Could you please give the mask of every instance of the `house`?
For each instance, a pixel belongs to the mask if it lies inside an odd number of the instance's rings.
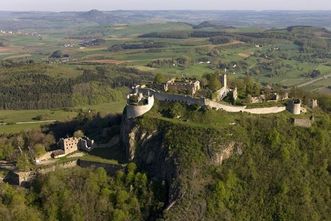
[[[56,150],[52,152],[52,158],[57,159],[65,156],[66,155],[64,151],[65,150],[60,149],[58,150]]]

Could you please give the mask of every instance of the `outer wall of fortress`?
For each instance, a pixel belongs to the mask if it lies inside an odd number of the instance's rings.
[[[246,109],[246,106],[238,106],[226,105],[215,102],[205,98],[196,98],[186,95],[170,94],[156,91],[151,89],[145,88],[139,88],[137,93],[142,93],[145,95],[149,95],[147,104],[139,106],[129,105],[126,106],[126,114],[128,118],[135,118],[141,116],[151,110],[154,104],[154,98],[161,101],[179,102],[184,103],[190,105],[208,106],[217,110],[221,109],[228,112],[245,112],[253,114],[272,114],[279,113],[286,110],[286,106],[280,107],[276,106],[274,107],[262,108]]]

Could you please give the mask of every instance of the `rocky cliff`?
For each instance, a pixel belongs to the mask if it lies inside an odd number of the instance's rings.
[[[233,141],[227,141],[226,136],[221,136],[220,131],[198,128],[194,128],[184,125],[179,125],[153,118],[144,117],[140,119],[123,119],[121,130],[121,139],[123,147],[126,153],[127,160],[136,162],[140,169],[146,171],[153,180],[164,182],[167,189],[167,200],[165,210],[169,220],[184,220],[189,216],[199,220],[206,211],[206,202],[202,203],[194,200],[198,195],[205,192],[208,184],[208,177],[204,171],[221,164],[234,153],[242,154],[242,146]],[[175,219],[171,214],[177,214]],[[197,214],[188,215],[193,212]],[[228,134],[225,131],[223,135]]]
[[[121,131],[121,137],[122,145],[126,154],[127,161],[133,161],[137,163],[139,169],[147,172],[152,179],[164,182],[168,190],[168,198],[167,203],[170,204],[178,198],[179,194],[179,189],[178,182],[176,182],[177,173],[177,169],[175,159],[170,156],[168,148],[164,143],[163,136],[162,132],[157,130],[152,131],[141,126],[137,120],[133,119],[124,119],[122,124]]]

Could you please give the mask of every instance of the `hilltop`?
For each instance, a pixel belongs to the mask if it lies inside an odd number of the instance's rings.
[[[272,220],[276,218],[282,220],[324,220],[330,213],[329,207],[330,203],[328,188],[330,184],[330,166],[328,162],[330,158],[330,117],[324,114],[318,115],[316,123],[310,130],[292,126],[286,114],[272,116],[258,117],[239,114],[217,113],[212,110],[193,110],[189,107],[183,107],[179,119],[174,118],[158,117],[158,113],[164,113],[167,106],[162,104],[140,119],[126,121],[127,127],[122,133],[126,148],[126,153],[130,155],[140,168],[148,172],[152,179],[165,181],[167,188],[166,209],[164,213],[164,220],[244,220],[248,219],[261,220]]]

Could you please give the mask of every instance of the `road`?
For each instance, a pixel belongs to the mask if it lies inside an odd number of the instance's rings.
[[[323,76],[312,80],[296,86],[298,88],[304,87],[308,85],[312,84],[318,81],[324,80],[330,78],[331,78],[331,74],[327,75],[325,75]]]
[[[52,123],[56,121],[57,120],[45,120],[43,121],[34,121],[18,122],[12,124],[16,125],[29,124],[33,124],[48,123]],[[13,123],[0,123],[0,127],[2,125],[8,125]]]

